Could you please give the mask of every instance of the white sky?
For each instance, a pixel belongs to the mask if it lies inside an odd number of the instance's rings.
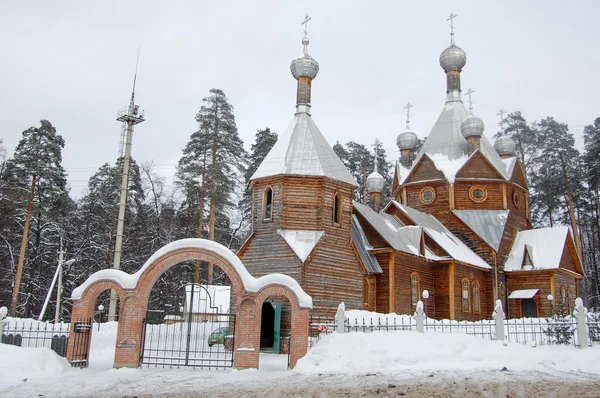
[[[473,88],[474,112],[485,121],[489,138],[497,130],[498,110],[521,111],[529,121],[551,116],[570,125],[579,149],[583,148],[582,128],[599,116],[600,54],[598,50],[600,1],[528,1],[478,2],[364,1],[269,1],[205,2],[109,1],[95,2],[25,0],[0,3],[0,136],[11,154],[26,127],[38,126],[40,118],[52,121],[66,141],[63,157],[73,195],[80,198],[90,176],[105,162],[113,163],[118,153],[121,126],[115,119],[117,110],[128,105],[138,44],[141,48],[136,101],[146,113],[146,122],[135,127],[133,155],[138,162],[153,160],[171,183],[173,170],[191,133],[198,128],[194,118],[210,88],[223,88],[234,108],[240,135],[249,149],[257,129],[267,127],[280,134],[294,114],[296,83],[289,71],[289,62],[301,54],[302,20],[305,12],[313,16],[309,25],[310,53],[319,63],[321,68],[312,90],[313,117],[330,144],[352,140],[369,146],[376,137],[383,141],[389,160],[397,159],[396,135],[404,130],[404,104],[411,101],[411,128],[421,137],[427,135],[442,108],[445,97],[445,77],[437,59],[449,42],[448,14],[456,13],[456,43],[467,52],[468,61],[462,75],[462,89]]]

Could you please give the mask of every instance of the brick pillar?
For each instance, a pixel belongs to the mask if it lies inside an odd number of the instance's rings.
[[[237,369],[246,369],[253,368],[257,369],[259,364],[261,319],[260,318],[261,314],[258,306],[254,299],[246,297],[244,298],[238,297],[237,308],[236,330],[235,337],[234,366]]]
[[[299,359],[306,355],[308,348],[309,322],[309,310],[305,308],[299,308],[297,307],[292,309],[292,326],[290,346],[290,368],[293,369],[296,365]]]
[[[119,314],[119,320],[114,365],[115,369],[124,367],[135,368],[139,366],[140,355],[142,347],[142,341],[143,323],[146,313],[146,304],[140,303],[138,299],[141,295],[125,297],[121,302]]]
[[[93,314],[93,306],[91,312],[89,303],[79,300],[73,302],[72,312],[71,317],[70,330],[67,347],[66,359],[71,363],[76,360],[80,360],[84,358],[75,358],[77,353],[85,353],[87,349],[88,340],[76,335],[75,330],[75,326],[76,322],[92,318]]]

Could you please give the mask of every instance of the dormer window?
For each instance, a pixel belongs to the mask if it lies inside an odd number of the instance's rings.
[[[333,204],[333,223],[337,225],[341,224],[342,202],[342,196],[340,193],[336,193],[334,197]]]
[[[271,221],[272,217],[273,197],[273,191],[271,187],[267,187],[264,192],[263,197],[263,220]]]

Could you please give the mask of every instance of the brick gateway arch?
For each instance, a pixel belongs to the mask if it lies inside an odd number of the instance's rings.
[[[260,346],[261,310],[264,299],[273,294],[283,295],[290,301],[292,309],[292,336],[290,356],[290,368],[294,367],[299,359],[305,355],[308,347],[309,311],[312,307],[312,300],[294,279],[282,274],[269,274],[257,279],[251,276],[241,261],[234,253],[224,246],[209,240],[193,238],[176,241],[166,245],[151,256],[145,264],[134,274],[128,274],[119,270],[109,269],[99,271],[92,275],[80,286],[73,291],[71,298],[73,302],[72,319],[93,318],[96,300],[99,294],[108,289],[116,290],[120,300],[119,319],[114,367],[138,367],[141,356],[143,325],[152,288],[162,273],[175,265],[188,260],[198,260],[210,262],[220,267],[229,277],[236,301],[237,317],[235,332],[234,367],[238,369],[258,368]],[[75,322],[71,322],[71,331],[68,344],[67,359],[72,363],[77,360],[77,353],[82,351],[80,346],[88,342],[77,338],[75,331]]]

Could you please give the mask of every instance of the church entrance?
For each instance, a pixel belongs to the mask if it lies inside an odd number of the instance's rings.
[[[527,318],[533,318],[537,317],[537,305],[534,299],[522,299],[521,301],[521,305],[522,317]]]
[[[261,351],[267,351],[272,352],[273,350],[274,337],[276,325],[275,324],[275,310],[276,304],[269,300],[263,303],[262,307],[261,326],[260,347]]]
[[[289,360],[291,333],[291,305],[288,299],[282,295],[272,295],[263,302],[261,310],[260,353],[259,369],[274,371],[287,369],[289,364]]]

